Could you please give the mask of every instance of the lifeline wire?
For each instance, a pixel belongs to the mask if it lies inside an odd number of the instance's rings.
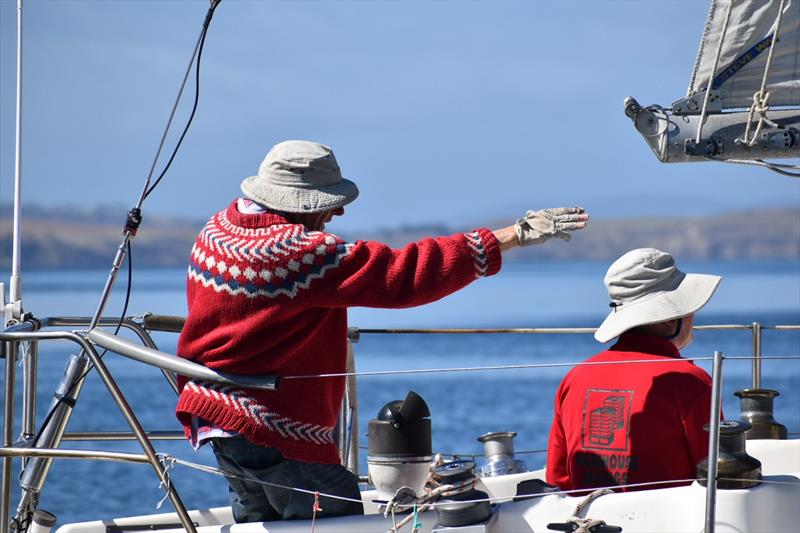
[[[281,377],[282,380],[297,379],[347,377],[395,375],[410,374],[477,371],[503,370],[520,369],[545,368],[553,368],[571,366],[589,366],[622,364],[659,363],[673,363],[691,361],[711,361],[713,357],[697,357],[693,358],[685,358],[661,360],[604,361],[598,362],[563,363],[550,363],[515,365],[504,365],[477,367],[464,367],[408,370],[338,373],[286,376]]]
[[[694,357],[690,358],[681,358],[662,360],[642,360],[587,362],[549,363],[514,365],[503,365],[476,367],[460,367],[425,369],[360,372],[282,376],[280,380],[295,379],[329,378],[344,377],[382,376],[412,374],[456,372],[481,371],[508,370],[543,368],[607,365],[675,363],[690,361],[711,361],[714,357]],[[757,357],[752,356],[724,356],[724,359],[750,360],[754,359],[767,360],[800,359],[800,356],[763,356]]]
[[[179,465],[200,471],[226,477],[231,477],[245,481],[251,481],[263,485],[345,501],[361,503],[361,499],[356,499],[273,483],[238,475],[229,474],[218,468],[183,460],[169,455],[158,453],[159,457]],[[613,485],[594,488],[593,490],[654,487],[679,483],[691,483],[695,481],[707,481],[707,478],[688,478],[682,479],[635,483],[620,485]],[[588,489],[571,489],[542,493],[516,496],[515,499],[528,499],[539,498],[551,495],[583,495]],[[509,497],[489,497],[471,500],[459,500],[460,504],[486,502],[495,503],[509,500]],[[799,481],[789,481],[760,479],[759,483],[782,485],[798,485]],[[427,501],[426,505],[432,507],[452,505],[452,502],[435,503]],[[720,477],[716,480],[737,481],[754,481],[750,479]],[[403,508],[412,509],[414,504],[396,504],[396,508]],[[388,503],[383,500],[372,500],[372,503],[381,504]]]

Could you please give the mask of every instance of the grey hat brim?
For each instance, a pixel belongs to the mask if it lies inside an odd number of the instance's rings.
[[[625,303],[612,310],[594,334],[595,339],[601,343],[605,343],[617,337],[626,331],[638,326],[663,322],[687,316],[696,312],[708,303],[717,288],[722,277],[712,275],[700,274],[686,274],[674,288],[668,288],[634,301]]]
[[[266,182],[258,176],[251,176],[242,181],[241,190],[248,198],[269,208],[279,211],[293,213],[315,213],[329,211],[343,207],[356,199],[359,193],[358,187],[353,181],[343,178],[339,183],[326,187],[316,187],[302,188],[295,186],[283,186]]]

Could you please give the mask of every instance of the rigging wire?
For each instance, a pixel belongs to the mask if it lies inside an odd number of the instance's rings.
[[[211,0],[211,5],[205,17],[196,49],[197,55],[193,53],[190,65],[195,64],[195,97],[191,114],[167,163],[153,184],[149,184],[152,172],[148,175],[139,205],[150,195],[159,184],[170,167],[186,135],[195,115],[199,103],[200,61],[205,40],[212,17],[221,0]],[[57,400],[46,416],[38,431],[31,442],[31,446],[35,447],[38,441],[60,405],[63,404],[78,384],[82,382],[95,367],[90,363],[79,379],[74,381],[66,392],[61,396]],[[132,287],[132,244],[129,238],[125,245],[127,258],[128,275],[125,302],[117,325],[114,332],[115,335],[119,333],[129,305]],[[162,138],[153,163],[154,167],[161,151],[182,93],[186,78],[185,77],[168,121],[167,127]],[[107,348],[99,356],[100,360],[107,352]]]
[[[762,159],[746,160],[740,159],[725,159],[712,156],[705,156],[706,159],[711,161],[735,164],[757,166],[762,167],[785,176],[800,178],[800,173],[791,172],[791,170],[800,170],[800,165],[784,164],[769,162],[765,161]]]
[[[200,81],[200,68],[202,53],[210,22],[216,8],[219,4],[219,0],[213,1],[204,21],[198,46],[198,50],[195,65],[195,96],[191,113],[171,155],[164,168],[157,178],[145,191],[143,195],[143,199],[149,197],[162,180],[170,167],[191,125],[197,109],[199,101]],[[159,157],[157,153],[156,159]]]
[[[733,9],[733,0],[728,5],[726,15],[720,35],[718,46],[716,52],[713,66],[709,76],[708,84],[706,88],[696,135],[695,142],[699,144],[702,136],[702,128],[707,116],[707,107],[710,96],[713,82],[718,67],[725,36],[730,19],[731,13]]]

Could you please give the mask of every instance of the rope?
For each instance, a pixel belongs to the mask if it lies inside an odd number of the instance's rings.
[[[753,160],[725,159],[709,156],[705,156],[706,159],[718,162],[757,166],[766,168],[779,174],[791,177],[800,177],[800,173],[793,173],[783,169],[796,169],[800,170],[800,165],[790,165],[767,162],[759,159]]]
[[[422,523],[420,518],[419,517],[418,513],[418,509],[416,505],[414,505],[413,510],[413,515],[412,533],[417,533],[420,528],[422,527]]]
[[[574,517],[578,517],[588,505],[598,498],[604,495],[614,493],[614,491],[610,489],[598,489],[589,494],[584,500],[577,505],[573,514]]]
[[[319,497],[320,493],[315,491],[314,496],[314,501],[312,507],[312,519],[310,531],[314,533],[317,513],[323,511],[319,503]]]
[[[705,94],[696,136],[696,143],[699,143],[701,139],[702,128],[707,115],[707,106],[709,99],[712,85],[718,65],[724,40],[733,6],[733,0],[731,0],[727,8],[726,16],[720,36],[720,38],[716,52],[713,68],[710,74]]]
[[[156,505],[156,510],[160,509],[163,504],[169,496],[171,488],[171,479],[169,475],[169,470],[172,469],[177,461],[177,459],[171,456],[164,454],[157,454],[158,459],[164,469],[163,474],[163,479],[159,484],[159,489],[163,489],[165,493],[161,500]]]
[[[396,522],[395,517],[395,509],[391,510],[391,515],[393,522],[393,527],[386,533],[397,533],[409,522],[413,520],[412,527],[412,533],[417,533],[418,529],[422,527],[421,521],[418,516],[432,507],[429,505],[422,505],[418,506],[414,504],[412,513],[399,522]]]
[[[570,523],[576,526],[572,531],[574,533],[593,533],[593,527],[599,526],[606,525],[605,521],[599,519],[579,518],[575,517],[571,517],[566,520],[566,523]]]
[[[745,132],[743,138],[733,141],[739,144],[743,144],[749,147],[753,147],[758,142],[758,138],[765,123],[774,129],[780,126],[766,117],[766,113],[769,108],[768,102],[770,93],[761,90],[753,94],[753,103],[749,109]],[[756,127],[751,138],[749,137],[752,123],[754,122],[754,117],[757,112],[759,116]],[[770,53],[773,50],[771,46]]]
[[[613,490],[604,488],[593,491],[576,506],[572,516],[568,517],[565,522],[574,525],[573,533],[593,533],[593,528],[602,525],[606,525],[605,521],[597,519],[593,519],[580,516],[588,505],[601,496],[614,493]]]
[[[444,485],[440,485],[433,473],[433,469],[445,463],[442,454],[437,454],[430,466],[430,471],[426,486],[427,493],[419,497],[408,487],[402,487],[398,489],[392,499],[388,502],[384,511],[384,517],[392,516],[393,526],[387,533],[398,533],[400,529],[413,520],[412,527],[412,533],[417,533],[422,526],[419,515],[435,506],[433,501],[445,497],[450,497],[464,493],[474,488],[479,478],[474,476],[457,483]],[[395,511],[406,511],[410,508],[413,511],[399,522],[395,520]]]
[[[743,138],[734,141],[752,147],[758,142],[758,137],[765,123],[774,129],[780,126],[766,117],[766,113],[769,108],[768,102],[770,93],[766,91],[766,86],[774,50],[778,39],[782,18],[785,0],[781,0],[779,6],[776,21],[776,27],[769,50],[762,79],[761,87],[753,96],[753,103],[749,110],[746,129]],[[756,112],[759,116],[757,125],[753,133],[752,138],[748,138]]]

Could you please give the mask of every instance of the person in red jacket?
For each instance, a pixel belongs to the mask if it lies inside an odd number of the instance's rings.
[[[242,181],[243,196],[213,216],[198,235],[191,253],[187,284],[188,316],[178,343],[178,355],[219,371],[245,375],[273,374],[283,377],[346,373],[348,306],[403,308],[430,303],[458,290],[477,279],[497,273],[501,267],[501,251],[558,237],[569,241],[571,231],[585,227],[588,216],[582,208],[561,208],[530,211],[513,225],[494,231],[485,228],[445,237],[427,238],[397,250],[378,242],[347,242],[323,229],[359,194],[355,183],[342,177],[335,155],[327,146],[307,141],[285,141],[271,148],[257,174]],[[191,443],[197,447],[210,440],[221,468],[228,474],[233,515],[238,522],[312,517],[315,492],[339,498],[322,498],[320,517],[363,513],[356,477],[342,466],[333,435],[346,381],[341,376],[321,379],[283,379],[277,391],[258,391],[183,379],[176,413]]]
[[[555,396],[554,415],[547,451],[546,480],[564,490],[585,489],[628,484],[695,479],[697,463],[707,456],[708,434],[703,427],[709,421],[711,397],[711,379],[703,369],[682,358],[679,351],[691,342],[694,314],[710,300],[721,278],[717,276],[681,273],[670,254],[651,248],[629,251],[611,265],[605,278],[612,309],[594,336],[601,343],[620,337],[614,345],[572,369],[563,380]]]

